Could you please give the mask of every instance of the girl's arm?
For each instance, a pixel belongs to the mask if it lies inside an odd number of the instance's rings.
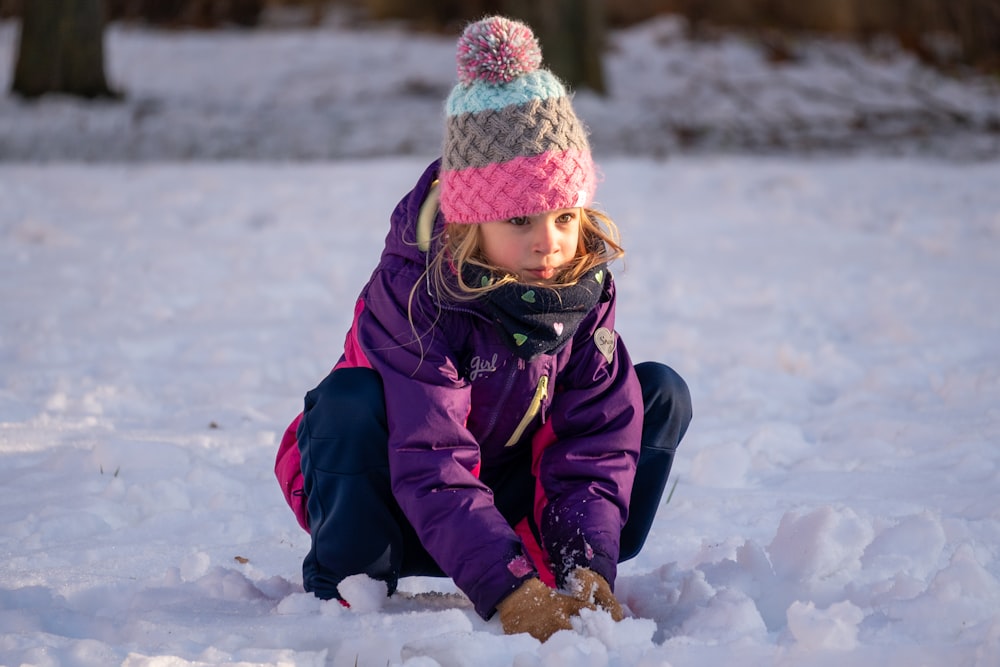
[[[419,288],[408,314],[409,286],[420,278],[411,267],[387,267],[375,273],[364,295],[364,310],[358,320],[359,340],[368,360],[383,379],[388,421],[390,474],[394,496],[430,555],[469,597],[482,618],[490,618],[498,602],[537,573],[523,552],[520,540],[494,505],[491,492],[477,477],[480,458],[479,445],[465,426],[472,394],[467,381],[460,376],[450,335],[460,335]]]
[[[621,530],[627,518],[629,501],[639,454],[643,414],[641,392],[628,351],[614,330],[615,297],[613,284],[609,276],[607,297],[582,324],[573,340],[569,360],[558,378],[548,421],[534,440],[534,455],[541,496],[536,499],[536,518],[544,545],[552,560],[557,582],[563,586],[567,576],[577,567],[587,567],[599,573],[613,586],[616,578]]]

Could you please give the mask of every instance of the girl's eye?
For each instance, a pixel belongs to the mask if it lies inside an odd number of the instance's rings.
[[[575,218],[575,214],[568,212],[561,214],[558,218],[558,223],[568,223],[572,222]]]
[[[526,216],[519,216],[517,217],[511,218],[507,221],[511,224],[517,226],[524,226],[530,224],[530,219]]]

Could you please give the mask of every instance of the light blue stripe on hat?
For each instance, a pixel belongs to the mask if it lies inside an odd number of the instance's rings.
[[[524,104],[532,100],[542,100],[566,95],[566,90],[560,81],[547,70],[535,70],[507,84],[498,85],[481,82],[475,82],[470,85],[459,84],[453,89],[446,102],[446,114],[450,116],[466,113],[475,113],[486,110],[498,110],[511,105]]]

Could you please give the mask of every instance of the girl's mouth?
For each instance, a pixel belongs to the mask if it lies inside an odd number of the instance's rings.
[[[546,281],[551,280],[555,277],[557,270],[553,267],[542,267],[538,268],[525,270],[524,274],[536,280],[542,280]]]

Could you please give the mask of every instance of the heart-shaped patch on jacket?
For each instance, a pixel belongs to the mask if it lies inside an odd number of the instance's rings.
[[[616,346],[616,338],[614,332],[604,327],[600,327],[595,331],[594,338],[595,345],[606,359],[610,365],[613,361],[615,348]]]

